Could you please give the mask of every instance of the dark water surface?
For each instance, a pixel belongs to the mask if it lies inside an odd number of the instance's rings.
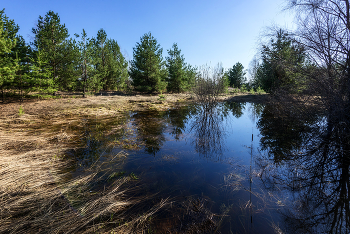
[[[226,102],[211,108],[193,105],[161,112],[157,111],[131,112],[122,117],[105,119],[87,120],[84,136],[82,140],[83,147],[74,153],[77,163],[74,174],[79,174],[87,168],[108,162],[111,166],[110,159],[114,159],[112,165],[114,173],[111,177],[131,176],[141,188],[137,195],[154,195],[155,202],[168,197],[174,203],[157,216],[155,222],[160,224],[153,227],[165,230],[164,223],[178,231],[188,231],[196,222],[198,233],[280,233],[294,232],[299,233],[327,233],[327,227],[341,219],[348,219],[346,208],[348,197],[341,197],[344,209],[338,211],[336,218],[331,208],[321,202],[335,202],[320,193],[333,193],[333,186],[325,186],[326,182],[317,182],[319,174],[314,175],[312,170],[318,170],[319,166],[312,167],[312,163],[319,165],[315,159],[311,159],[310,146],[316,144],[314,135],[316,130],[324,129],[325,119],[321,114],[308,115],[304,118],[291,115],[276,115],[272,108],[261,104]],[[333,224],[346,232],[348,227],[346,221]],[[308,198],[311,190],[315,192],[312,199]],[[333,173],[339,166],[335,165],[329,173]],[[211,225],[212,221],[216,223],[215,229]],[[320,180],[328,180],[324,175]],[[323,184],[322,189],[315,184]],[[315,178],[311,183],[309,178]],[[301,156],[308,156],[307,160]],[[315,187],[309,189],[310,184]],[[329,178],[328,184],[332,183]]]

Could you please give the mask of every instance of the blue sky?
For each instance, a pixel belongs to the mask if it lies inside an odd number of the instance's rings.
[[[273,25],[277,25],[287,28],[293,28],[293,16],[288,12],[281,11],[286,2],[282,0],[161,0],[130,0],[126,1],[112,0],[89,1],[75,0],[48,1],[38,0],[6,0],[1,4],[5,11],[6,15],[20,26],[20,33],[28,43],[34,37],[30,30],[36,25],[39,15],[44,16],[50,9],[58,14],[72,37],[76,33],[80,34],[84,27],[89,37],[95,36],[100,28],[105,29],[108,37],[117,40],[123,53],[128,59],[132,59],[133,48],[144,33],[151,32],[163,49],[163,55],[167,56],[167,51],[175,41],[184,55],[186,62],[196,66],[207,64],[214,66],[221,61],[224,68],[231,68],[236,62],[241,62],[246,69],[257,50],[259,37],[266,28]]]

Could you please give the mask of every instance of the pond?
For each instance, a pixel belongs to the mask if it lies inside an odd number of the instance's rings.
[[[348,195],[336,192],[341,180],[336,185],[336,178],[344,178],[338,173],[339,164],[324,156],[327,166],[322,166],[319,157],[322,145],[314,134],[324,131],[327,121],[322,113],[315,112],[303,116],[295,109],[288,112],[276,112],[273,106],[253,103],[223,102],[211,107],[196,105],[189,105],[166,111],[151,110],[140,112],[129,112],[121,117],[102,119],[85,119],[84,133],[81,139],[81,147],[70,155],[77,163],[71,167],[73,177],[83,173],[90,168],[96,167],[100,168],[107,167],[111,169],[106,176],[106,183],[99,183],[91,187],[91,191],[101,190],[111,180],[127,176],[136,187],[132,196],[150,196],[153,200],[143,209],[148,209],[162,199],[169,199],[171,204],[154,216],[152,229],[159,233],[166,233],[166,231],[195,233],[320,233],[339,230],[348,232]],[[348,177],[344,186],[349,186]]]

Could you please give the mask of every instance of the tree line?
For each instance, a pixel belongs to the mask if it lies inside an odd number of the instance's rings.
[[[75,33],[75,38],[70,37],[68,30],[60,21],[60,17],[51,10],[44,17],[40,16],[36,25],[32,30],[35,39],[28,44],[24,40],[22,36],[18,34],[19,26],[12,20],[10,20],[2,10],[0,14],[0,86],[3,96],[5,91],[19,91],[24,95],[30,92],[47,93],[55,94],[58,91],[68,91],[83,90],[85,96],[85,91],[89,90],[98,91],[101,89],[110,90],[117,90],[125,88],[128,77],[128,63],[122,54],[119,46],[116,40],[108,38],[106,32],[102,29],[99,30],[96,37],[88,38],[84,28],[80,36]]]
[[[176,43],[167,51],[168,55],[163,59],[163,50],[158,42],[150,32],[143,35],[133,49],[133,59],[129,62],[124,57],[116,40],[108,38],[106,31],[100,28],[95,37],[88,37],[84,29],[79,35],[70,36],[66,27],[61,21],[57,13],[49,10],[44,17],[39,16],[36,26],[32,30],[34,36],[32,42],[26,43],[23,37],[18,34],[19,26],[12,20],[8,18],[3,9],[0,13],[0,87],[3,98],[5,93],[19,93],[21,97],[32,92],[40,94],[54,94],[58,91],[70,91],[93,92],[117,90],[121,91],[132,90],[149,93],[173,92],[177,93],[191,91],[198,85],[202,84],[208,77],[203,77],[204,69],[192,66],[185,62],[184,56]],[[313,18],[309,16],[299,23],[300,31],[291,33],[279,28],[269,35],[267,42],[262,45],[257,56],[251,63],[249,69],[245,70],[242,64],[238,62],[229,69],[219,73],[220,84],[224,86],[223,92],[228,86],[243,90],[264,90],[269,93],[275,93],[282,90],[288,93],[313,93],[316,89],[310,89],[317,80],[315,74],[326,71],[333,74],[346,73],[347,57],[336,57],[346,50],[346,45],[337,45],[341,50],[332,49],[333,44],[341,39],[333,36],[332,30],[321,32],[327,29],[326,19],[333,15],[325,13],[316,15],[313,13],[314,17],[313,22],[314,26],[305,22]],[[334,9],[335,14],[344,9],[340,0],[339,10]],[[331,39],[327,43],[323,40],[318,42],[322,37]],[[319,64],[327,56],[328,62]],[[340,28],[341,23],[331,22]],[[315,32],[319,32],[319,39],[316,38]],[[328,55],[326,52],[324,48],[329,48]],[[302,5],[295,4],[295,8]],[[248,71],[250,79],[246,77]],[[324,25],[318,25],[321,21]]]
[[[15,22],[7,17],[3,8],[0,12],[0,86],[3,100],[5,95],[20,94],[21,98],[30,93],[55,95],[57,91],[81,91],[85,97],[87,92],[136,90],[142,92],[152,93],[173,92],[177,93],[191,91],[196,84],[200,74],[197,68],[185,62],[184,56],[176,43],[168,50],[168,56],[163,59],[163,50],[160,45],[150,32],[143,35],[133,49],[133,60],[127,61],[121,52],[120,47],[116,40],[109,38],[105,30],[100,29],[95,37],[89,37],[84,29],[80,34],[74,34],[74,37],[70,37],[67,27],[62,23],[58,14],[52,11],[47,12],[44,17],[40,16],[32,32],[34,36],[32,41],[26,43],[23,37],[18,33],[19,27]],[[221,79],[227,79],[223,72]]]

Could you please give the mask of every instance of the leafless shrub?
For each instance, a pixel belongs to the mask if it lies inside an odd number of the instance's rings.
[[[223,93],[227,92],[228,82],[227,77],[224,76],[224,70],[220,64],[213,68],[209,66],[204,66],[198,71],[196,82],[193,91],[195,93],[198,103],[206,105],[210,107],[216,104],[218,100],[218,96]]]

